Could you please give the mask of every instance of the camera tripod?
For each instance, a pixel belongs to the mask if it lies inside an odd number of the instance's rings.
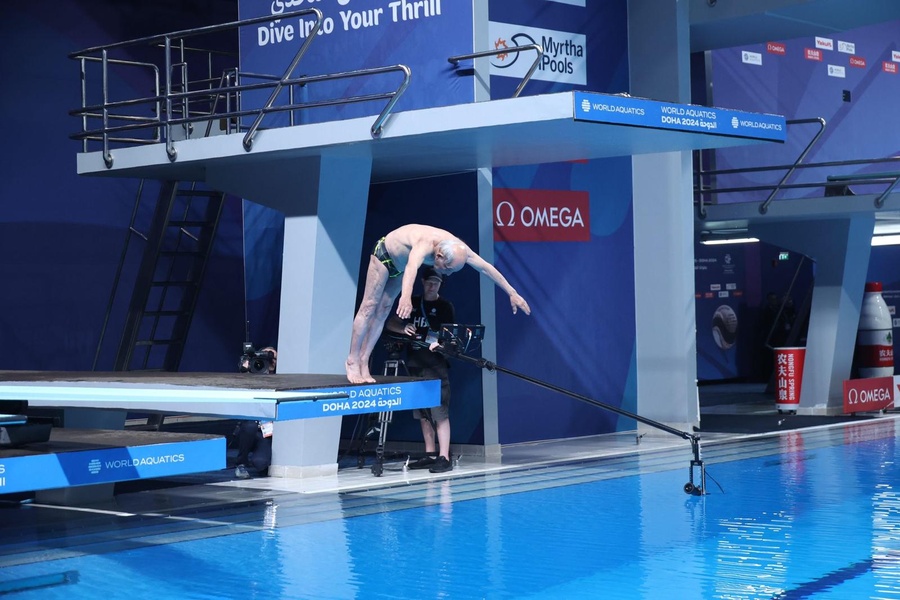
[[[500,366],[486,359],[472,357],[465,354],[471,341],[480,339],[483,334],[483,325],[453,325],[443,327],[439,337],[439,344],[434,350],[450,358],[471,363],[490,372],[499,371],[539,386],[635,420],[644,424],[682,438],[691,443],[693,457],[690,462],[689,471],[689,481],[682,487],[685,493],[696,496],[706,495],[706,473],[700,450],[700,437],[696,434],[689,433],[596,400]],[[464,329],[468,338],[463,340],[460,334]],[[699,481],[695,482],[695,469],[699,472]]]
[[[374,452],[375,458],[371,468],[372,473],[376,476],[382,476],[384,469],[385,446],[388,426],[392,421],[392,411],[383,411],[378,413],[376,418],[374,412],[371,416],[375,418],[375,423],[369,426],[367,430],[359,436],[360,442],[357,457],[357,468],[362,469],[365,465],[366,447],[369,441],[377,435],[377,440]],[[409,374],[404,361],[399,354],[391,353],[390,357],[385,361],[383,375],[391,377],[400,376]]]
[[[388,425],[392,422],[392,411],[383,411],[378,413],[376,429],[378,433],[378,439],[375,451],[375,459],[372,465],[371,470],[376,477],[380,477],[383,473],[384,467],[384,450],[386,439]],[[404,371],[407,371],[405,363],[401,358],[389,358],[385,362],[383,375],[388,376],[400,376],[400,367],[402,366]]]
[[[377,478],[384,473],[384,462],[387,431],[388,426],[392,421],[392,411],[384,411],[377,414],[377,422],[368,428],[365,433],[361,435],[361,442],[357,457],[357,467],[361,469],[365,466],[366,443],[377,434],[378,439],[374,453],[375,459],[371,467],[372,472]],[[390,341],[387,346],[389,352],[388,359],[385,361],[383,375],[388,377],[409,376],[410,373],[405,362],[401,357],[403,346],[407,344],[414,344],[419,346],[428,347],[422,342],[410,340],[403,336],[388,334],[386,338]],[[437,436],[436,426],[434,421],[429,415],[428,419]]]

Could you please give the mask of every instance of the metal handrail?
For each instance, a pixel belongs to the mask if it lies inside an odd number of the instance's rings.
[[[880,207],[887,195],[891,193],[896,185],[900,183],[900,171],[888,173],[838,175],[830,175],[823,181],[805,183],[744,185],[735,187],[695,190],[695,194],[699,196],[708,193],[724,194],[729,193],[748,192],[779,189],[783,190],[826,187],[835,182],[839,182],[846,185],[861,184],[873,185],[878,184],[889,184],[888,188],[876,199],[876,206]],[[855,159],[843,161],[826,161],[814,163],[807,163],[796,165],[796,169],[820,169],[828,167],[862,165],[869,165],[887,162],[900,162],[900,156],[865,159]],[[771,165],[773,166],[752,167],[704,171],[701,175],[718,175],[752,173],[787,170],[792,165]]]
[[[154,90],[156,95],[159,96],[159,70],[156,64],[137,61],[106,58],[106,64],[141,67],[150,69],[153,73]],[[87,74],[86,65],[90,62],[103,62],[101,57],[83,56],[78,59],[80,64],[81,96],[83,111],[87,101]],[[159,122],[159,106],[157,106],[156,117],[140,117],[133,115],[114,116],[114,118],[125,119],[143,119],[147,122]],[[88,118],[103,118],[102,112],[98,113],[82,112],[82,129],[87,130]],[[88,140],[84,139],[82,145],[82,152],[88,152]],[[154,143],[159,142],[159,130],[155,129],[156,139]],[[102,106],[98,106],[95,110],[102,111]]]
[[[820,128],[792,164],[778,167],[771,167],[749,168],[751,170],[787,170],[775,187],[765,186],[759,189],[773,189],[766,200],[759,207],[760,214],[765,214],[776,193],[780,190],[792,187],[785,184],[789,176],[798,168],[802,167],[802,162],[812,147],[820,138],[826,126],[825,120],[820,117],[813,118],[786,120],[786,125],[819,123]],[[704,194],[710,193],[708,189],[695,192],[699,195],[698,204],[698,211],[701,218],[705,218],[707,214],[704,201]],[[698,181],[705,175],[725,174],[725,171],[701,171],[696,174]],[[732,169],[730,173],[747,172],[749,169]],[[722,193],[719,189],[715,193]]]
[[[266,114],[316,107],[382,100],[389,100],[370,128],[372,136],[379,137],[392,110],[410,82],[412,71],[405,65],[395,65],[320,75],[293,77],[293,72],[317,35],[324,19],[322,12],[316,7],[278,14],[279,19],[313,15],[314,21],[307,19],[309,30],[303,43],[282,75],[262,76],[271,80],[246,84],[240,82],[240,73],[235,69],[226,69],[215,88],[215,80],[209,75],[200,83],[201,89],[188,89],[199,82],[188,79],[184,50],[201,51],[184,45],[184,38],[224,31],[271,20],[271,15],[93,47],[68,55],[80,61],[93,60],[102,62],[102,99],[100,104],[87,105],[86,76],[82,73],[82,107],[68,112],[82,119],[82,131],[71,135],[71,139],[82,140],[85,153],[89,141],[102,141],[104,161],[108,169],[114,164],[109,143],[156,143],[165,138],[167,155],[172,162],[178,158],[172,128],[206,120],[207,136],[211,129],[213,116],[224,119],[254,117],[241,142],[247,151],[251,150],[254,137]],[[121,62],[108,56],[109,51],[138,45],[165,48],[165,68],[155,67],[156,86],[154,96],[110,101],[108,92],[109,65]],[[325,81],[381,74],[399,71],[403,76],[399,86],[391,91],[301,103],[294,102],[293,87]],[[245,110],[239,106],[242,92],[264,89],[272,90],[264,106]],[[134,106],[155,105],[156,118],[149,118],[132,114]],[[152,140],[121,134],[153,127],[156,134]],[[209,113],[188,108],[188,104],[202,99],[209,102]],[[275,105],[276,100],[286,87],[289,93],[288,105]],[[236,106],[226,101],[225,112],[218,112],[221,97],[238,99]],[[179,69],[181,80],[178,84],[173,83],[173,69]],[[91,120],[100,120],[100,128],[88,128]],[[160,92],[159,73],[164,70],[165,81]],[[179,52],[178,63],[173,57],[173,52]],[[210,65],[214,50],[209,50]],[[179,108],[179,115],[175,115],[174,108]]]
[[[511,48],[507,48],[484,51],[463,55],[456,56],[448,58],[448,62],[457,66],[460,61],[484,57],[510,53],[519,53],[526,50],[534,50],[536,53],[536,58],[517,88],[512,97],[517,98],[530,79],[542,60],[543,52],[542,46],[538,44],[530,44]]]
[[[867,177],[863,174],[843,176],[828,176],[825,182],[815,182],[786,184],[780,185],[780,190],[829,187],[837,182],[845,185],[862,184],[893,184],[900,176],[900,172],[885,177],[886,174],[875,174],[875,177]],[[745,192],[772,190],[779,186],[774,184],[765,184],[727,188],[716,188],[715,193],[720,194],[724,193]],[[890,188],[885,192],[890,194]]]
[[[401,70],[404,74],[404,78],[400,87],[395,92],[389,93],[390,99],[388,103],[376,119],[370,129],[371,133],[373,137],[379,137],[383,131],[383,127],[390,113],[402,94],[408,88],[411,78],[411,71],[406,65],[395,65],[395,68]]]
[[[316,18],[313,26],[306,38],[284,73],[273,89],[267,102],[262,108],[247,132],[244,137],[242,144],[246,151],[250,151],[252,147],[252,141],[256,131],[260,125],[264,117],[272,106],[284,86],[285,80],[289,79],[300,61],[305,54],[309,46],[319,33],[323,16],[320,10],[316,9],[309,9],[316,11]]]
[[[354,103],[383,99],[389,99],[388,103],[376,119],[370,129],[372,137],[379,137],[383,130],[383,126],[396,102],[409,85],[411,78],[411,70],[406,65],[399,64],[391,66],[377,67],[323,75],[305,76],[294,79],[282,79],[275,83],[275,89],[264,107],[250,112],[258,112],[258,116],[244,137],[243,145],[248,152],[252,147],[252,138],[263,117],[270,113],[305,108]],[[315,101],[279,107],[271,106],[274,99],[285,85],[306,85],[310,83],[385,73],[397,71],[403,73],[403,81],[396,91],[377,93],[337,99]],[[272,83],[255,84],[264,87],[271,87]]]
[[[812,147],[823,134],[825,126],[824,118],[788,120],[786,124],[818,123],[822,126],[793,163],[750,167],[743,167],[714,170],[704,170],[700,168],[695,171],[695,190],[700,218],[706,218],[706,207],[705,198],[707,194],[719,194],[771,190],[769,195],[759,208],[760,214],[766,214],[769,206],[779,191],[794,189],[828,187],[838,181],[844,185],[857,184],[870,185],[881,184],[888,185],[876,198],[874,202],[876,208],[881,208],[888,195],[892,193],[900,184],[900,171],[895,172],[841,175],[828,175],[824,181],[788,184],[784,182],[796,171],[806,169],[822,169],[830,167],[844,167],[858,165],[872,165],[882,163],[895,163],[900,161],[900,156],[826,161],[807,163],[802,162]],[[703,187],[704,177],[726,175],[772,172],[770,171],[784,171],[785,173],[777,183],[719,188]]]
[[[900,161],[900,156],[892,156],[888,157],[826,161],[797,164],[796,169],[818,168],[838,166],[867,165],[889,162],[896,162]],[[737,174],[778,170],[783,170],[788,168],[792,165],[767,165],[769,166],[747,167],[743,167],[728,169],[701,171],[700,175],[712,175]]]
[[[228,83],[236,71],[230,70],[222,73],[218,86],[220,89],[228,87]],[[223,94],[215,94],[215,98],[211,107],[210,108],[210,113],[215,115],[217,110],[219,101]],[[203,137],[210,137],[212,126],[212,119],[207,120],[207,126]],[[227,99],[227,94],[225,94],[225,95]],[[225,123],[228,123],[227,119]],[[230,126],[226,126],[230,129]]]
[[[141,232],[137,231],[134,226],[137,216],[144,187],[145,182],[142,178],[139,183],[137,193],[135,205],[134,205],[128,230],[120,255],[119,267],[116,272],[113,283],[112,288],[100,333],[97,347],[92,365],[92,371],[96,371],[98,364],[103,343],[108,327],[116,297],[116,293],[122,276],[122,266],[126,260],[129,244],[130,234],[135,233],[147,241],[147,236]]]
[[[842,176],[828,176],[828,181],[838,181],[846,185],[857,183],[861,183],[865,184],[872,183],[889,183],[888,187],[875,199],[874,203],[877,208],[881,208],[886,198],[894,189],[900,181],[900,171],[896,172],[882,173],[857,174]]]
[[[824,118],[818,117],[819,118],[805,119],[787,120],[786,124],[790,125],[795,124],[800,124],[819,123],[820,127],[819,130],[809,142],[790,168],[784,175],[775,189],[773,189],[768,198],[760,205],[759,210],[760,214],[766,214],[769,205],[773,200],[776,194],[787,179],[796,169],[798,164],[802,163],[803,159],[805,158],[812,147],[820,138],[824,132],[826,125]]]
[[[282,81],[287,85],[305,85],[312,82],[397,71],[404,73],[404,81],[397,91],[370,94],[366,95],[289,104],[282,106],[274,106],[265,111],[266,114],[333,105],[356,103],[388,98],[397,98],[409,84],[411,72],[404,64],[325,75],[308,76]],[[251,90],[268,89],[274,87],[278,82],[262,82],[253,84],[243,84],[231,87],[175,93],[171,94],[170,98],[177,100],[182,98],[198,96],[215,96]],[[132,123],[85,131],[70,135],[74,139],[95,138],[104,132],[113,133],[147,128],[146,123]],[[254,108],[214,113],[217,118],[240,117],[257,115],[263,109]],[[167,122],[174,126],[202,120],[196,116],[170,118]],[[394,103],[389,103],[372,126],[373,136],[377,126],[385,120]],[[129,100],[108,103],[112,107],[140,104],[140,100]],[[91,109],[98,109],[102,106],[98,106]]]

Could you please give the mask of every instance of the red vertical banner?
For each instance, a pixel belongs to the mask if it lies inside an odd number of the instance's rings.
[[[775,348],[776,378],[776,409],[781,410],[790,410],[795,411],[799,407],[805,352],[805,348],[799,347],[787,347],[785,348]]]

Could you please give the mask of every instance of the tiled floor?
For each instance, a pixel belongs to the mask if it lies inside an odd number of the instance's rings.
[[[445,474],[432,474],[425,470],[406,470],[403,461],[385,461],[383,475],[375,477],[367,464],[364,468],[341,468],[336,475],[302,480],[270,478],[258,478],[246,480],[230,479],[209,484],[219,487],[260,490],[287,491],[304,494],[375,489],[422,482],[545,467],[603,458],[644,456],[654,454],[666,454],[676,464],[683,464],[687,476],[693,448],[689,441],[667,433],[653,431],[638,438],[634,431],[586,437],[506,445],[502,449],[502,456],[495,459],[464,455],[457,457],[453,471]],[[778,416],[774,401],[765,391],[765,384],[746,384],[738,383],[700,388],[701,422],[703,414],[716,415]],[[765,437],[766,430],[737,433],[700,432],[700,448],[727,442]],[[787,431],[792,427],[792,420],[779,418],[772,422],[772,436]],[[891,419],[897,415],[887,414],[880,418]],[[841,426],[836,419],[832,425]]]
[[[455,467],[450,473],[432,474],[425,470],[407,470],[403,461],[385,461],[383,475],[374,476],[368,464],[363,468],[341,468],[336,475],[303,479],[258,478],[243,480],[237,479],[217,482],[212,485],[251,489],[262,489],[308,493],[362,490],[412,484],[428,480],[437,480],[503,472],[590,460],[602,457],[630,456],[655,452],[683,449],[685,466],[691,457],[691,443],[671,435],[644,435],[638,444],[635,432],[629,432],[572,439],[548,441],[504,446],[501,458],[495,459],[463,455],[454,457]],[[710,439],[728,437],[711,433]]]

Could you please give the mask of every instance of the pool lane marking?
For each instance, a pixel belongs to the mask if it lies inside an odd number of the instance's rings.
[[[828,573],[817,579],[809,581],[791,589],[786,590],[773,596],[771,600],[799,600],[812,597],[846,582],[864,575],[872,570],[875,560],[871,558],[848,565]]]

